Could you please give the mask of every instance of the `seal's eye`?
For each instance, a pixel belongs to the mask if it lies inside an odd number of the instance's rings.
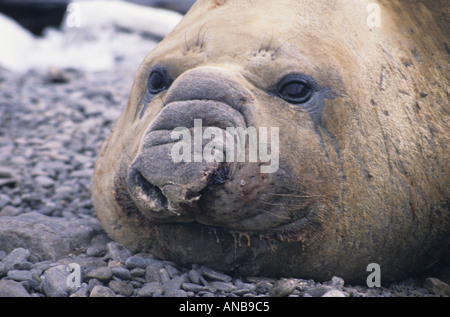
[[[280,97],[286,101],[293,104],[301,104],[307,102],[311,97],[313,90],[311,85],[303,76],[295,74],[291,74],[283,78],[279,83],[277,87],[277,92]]]
[[[171,78],[166,68],[160,66],[156,66],[151,72],[148,81],[147,88],[149,93],[153,95],[161,92],[169,88],[173,80]]]

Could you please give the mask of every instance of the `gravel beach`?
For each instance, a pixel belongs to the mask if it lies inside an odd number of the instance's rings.
[[[320,296],[349,297],[449,296],[448,285],[439,280],[418,277],[378,288],[370,288],[366,286],[348,285],[339,276],[323,283],[297,278],[276,279],[260,277],[231,276],[205,266],[181,267],[174,263],[156,259],[150,254],[134,254],[123,246],[110,240],[102,230],[96,218],[90,197],[90,189],[94,163],[100,146],[126,104],[135,69],[120,68],[113,71],[92,73],[75,70],[53,68],[46,71],[30,71],[22,75],[2,69],[0,75],[0,296],[67,296],[78,297],[126,296],[151,297],[159,296],[174,297],[244,297],[267,296],[316,297]],[[70,263],[78,264],[82,274],[78,286],[69,287],[67,281],[70,273],[67,267]]]

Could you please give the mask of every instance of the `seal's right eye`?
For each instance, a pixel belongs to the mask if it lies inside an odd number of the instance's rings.
[[[147,85],[148,92],[153,95],[157,94],[169,88],[173,81],[168,72],[166,68],[159,66],[155,66],[157,67],[154,67],[150,74]]]

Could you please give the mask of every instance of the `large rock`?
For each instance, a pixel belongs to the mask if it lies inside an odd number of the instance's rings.
[[[95,219],[68,219],[45,216],[36,212],[32,212],[13,217],[0,217],[0,249],[9,252],[17,248],[22,247],[29,250],[41,260],[56,260],[70,253],[83,246],[87,246],[92,238],[96,235],[102,232],[99,222]]]
[[[30,297],[29,293],[26,290],[21,284],[15,281],[9,280],[0,280],[0,297]]]

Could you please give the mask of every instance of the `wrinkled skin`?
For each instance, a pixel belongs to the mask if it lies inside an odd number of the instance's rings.
[[[93,202],[102,225],[112,238],[135,250],[145,251],[184,264],[201,263],[226,271],[238,271],[246,275],[287,276],[325,280],[336,274],[348,281],[365,281],[367,264],[380,263],[383,281],[397,279],[437,265],[449,250],[449,147],[448,60],[448,1],[381,1],[381,28],[367,26],[367,5],[375,1],[282,1],[202,0],[197,2],[177,27],[146,57],[137,73],[128,104],[100,151],[93,181]],[[274,173],[260,173],[261,162],[173,162],[170,154],[175,142],[169,136],[175,127],[194,128],[193,119],[203,119],[203,127],[275,127],[279,127],[279,169]]]

